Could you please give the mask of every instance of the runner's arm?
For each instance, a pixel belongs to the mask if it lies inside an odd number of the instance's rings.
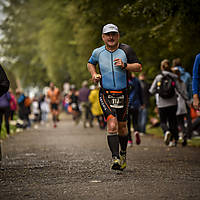
[[[126,71],[127,70],[133,72],[141,72],[142,70],[142,65],[138,63],[133,63],[131,64],[127,63]]]
[[[121,69],[125,70],[125,69],[132,72],[138,72],[142,71],[142,65],[139,63],[124,63],[122,60],[122,59],[117,58],[113,61],[115,62],[115,66],[120,67],[121,67]]]
[[[97,74],[95,65],[94,65],[90,63],[87,64],[88,70],[90,72],[92,79],[93,82],[96,83],[100,81],[101,77],[101,75],[99,74]]]

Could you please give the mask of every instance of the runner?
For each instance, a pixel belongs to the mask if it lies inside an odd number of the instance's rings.
[[[55,128],[56,128],[58,119],[59,111],[60,94],[60,92],[58,88],[54,86],[54,84],[52,81],[50,84],[50,87],[47,93],[47,96],[50,100],[51,110],[53,123]]]
[[[107,135],[108,145],[112,154],[113,161],[111,168],[114,170],[122,170],[126,168],[126,152],[128,140],[127,119],[128,97],[128,81],[127,79],[128,71],[137,72],[142,71],[142,66],[137,58],[135,53],[131,47],[125,44],[119,43],[119,39],[120,35],[117,26],[113,24],[108,24],[103,27],[102,34],[102,40],[104,41],[105,45],[95,49],[92,54],[88,62],[88,69],[92,77],[93,82],[96,83],[100,81],[101,85],[99,96],[99,100],[105,117],[107,121]],[[100,74],[97,73],[96,66],[98,63]],[[121,149],[119,153],[119,145]]]

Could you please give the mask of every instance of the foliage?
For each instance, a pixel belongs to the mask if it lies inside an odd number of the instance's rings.
[[[86,65],[89,57],[93,49],[102,45],[101,36],[101,29],[104,24],[109,23],[114,23],[119,26],[121,37],[121,42],[126,43],[133,47],[143,64],[143,69],[148,73],[150,81],[158,73],[160,61],[165,58],[173,59],[180,56],[187,71],[191,72],[195,56],[199,52],[200,36],[200,4],[199,0],[187,0],[183,1],[179,0],[170,1],[166,0],[121,0],[113,1],[99,0],[95,1],[91,0],[49,0],[45,1],[37,0],[3,0],[1,4],[6,17],[0,27],[4,36],[0,43],[2,51],[0,55],[6,59],[6,65],[21,81],[24,86],[35,85],[44,86],[51,80],[60,86],[66,81],[70,81],[80,87],[82,80],[90,78]]]

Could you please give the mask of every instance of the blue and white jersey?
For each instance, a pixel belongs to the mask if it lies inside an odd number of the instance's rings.
[[[121,58],[123,63],[140,63],[135,53],[131,47],[125,44],[120,44],[118,48],[118,49],[113,52],[108,51],[105,46],[105,45],[95,49],[92,54],[88,62],[96,66],[98,64],[100,72],[102,77],[101,81],[101,85],[104,89],[111,90],[121,90],[127,88],[128,84],[127,74],[127,70],[123,70],[119,67],[114,65],[114,59],[119,58],[120,60]]]

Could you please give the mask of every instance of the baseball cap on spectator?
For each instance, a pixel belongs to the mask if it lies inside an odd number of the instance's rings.
[[[116,25],[112,24],[106,24],[103,28],[102,32],[103,34],[111,32],[115,32],[119,33],[118,28]]]

